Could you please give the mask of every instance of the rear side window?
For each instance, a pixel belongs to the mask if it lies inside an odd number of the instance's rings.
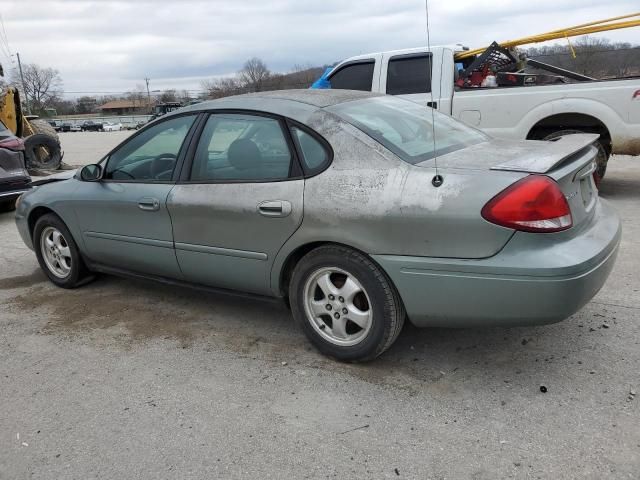
[[[412,55],[410,56],[397,56],[390,59],[388,64],[386,93],[392,95],[427,93],[431,91],[431,55]]]
[[[287,179],[290,175],[292,156],[279,121],[271,118],[246,114],[212,114],[208,119],[200,138],[193,162],[190,180],[196,182],[223,182],[227,181],[248,182],[270,181]]]
[[[320,141],[310,134],[299,128],[293,126],[292,130],[302,153],[302,158],[306,175],[311,175],[317,173],[323,169],[330,160],[329,152],[327,150]]]
[[[347,65],[343,67],[331,76],[329,79],[332,89],[345,89],[352,90],[371,91],[372,87],[373,75],[375,61],[367,61]]]

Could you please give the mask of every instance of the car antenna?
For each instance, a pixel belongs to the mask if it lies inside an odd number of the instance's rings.
[[[436,133],[435,124],[435,113],[434,111],[436,107],[433,98],[433,89],[429,87],[430,95],[430,105],[432,117],[432,128],[433,150],[435,169],[435,175],[432,180],[432,184],[434,187],[438,187],[442,185],[444,181],[443,177],[439,173],[437,161]],[[427,53],[428,65],[428,73],[427,78],[430,83],[431,82],[432,74],[432,55],[430,43],[429,13],[428,0],[425,0],[426,26],[428,55]]]

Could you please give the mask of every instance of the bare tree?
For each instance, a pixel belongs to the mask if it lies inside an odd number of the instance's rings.
[[[12,70],[11,75],[11,82],[17,86],[23,97],[27,96],[33,110],[41,113],[54,102],[57,101],[62,93],[62,80],[57,69],[49,68],[44,68],[34,64],[26,64],[22,66],[26,93],[23,89],[20,73],[17,68]]]
[[[585,36],[577,40],[574,44],[574,49],[576,53],[576,57],[574,60],[575,69],[580,73],[595,77],[600,77],[604,69],[602,64],[598,59],[598,53],[604,50],[611,50],[612,48],[608,39]]]
[[[189,91],[185,89],[184,89],[179,93],[178,97],[178,101],[182,103],[183,105],[187,105],[191,102],[192,98]]]
[[[161,93],[160,98],[159,96],[159,101],[164,103],[171,102],[177,102],[177,97],[176,90],[174,89],[167,89]]]
[[[204,91],[206,95],[206,98],[213,99],[234,95],[243,92],[238,81],[235,77],[225,77],[222,78],[201,81],[201,87]]]
[[[95,97],[86,96],[82,96],[76,100],[75,109],[75,113],[81,114],[92,113],[97,110],[97,101]]]
[[[612,43],[605,38],[583,37],[572,43],[575,59],[568,43],[558,43],[548,46],[527,48],[528,57],[537,58],[547,63],[578,72],[596,78],[622,77],[640,74],[640,46],[635,46],[629,43]]]
[[[134,90],[127,92],[127,99],[131,101],[134,109],[139,107],[140,109],[148,107],[148,100],[146,91],[145,87],[141,84],[137,84]]]
[[[244,66],[238,73],[241,84],[254,91],[261,91],[265,82],[271,75],[271,73],[264,62],[260,58],[254,57],[245,62]]]

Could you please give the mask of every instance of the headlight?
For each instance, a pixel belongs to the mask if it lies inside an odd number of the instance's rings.
[[[18,196],[15,201],[15,205],[16,209],[19,208],[20,204],[21,203],[23,194],[22,194]]]

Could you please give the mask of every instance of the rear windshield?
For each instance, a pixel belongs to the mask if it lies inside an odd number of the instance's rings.
[[[336,114],[368,135],[408,163],[415,164],[489,140],[485,134],[461,123],[448,116],[416,103],[392,97],[376,97],[339,104],[326,109]]]

